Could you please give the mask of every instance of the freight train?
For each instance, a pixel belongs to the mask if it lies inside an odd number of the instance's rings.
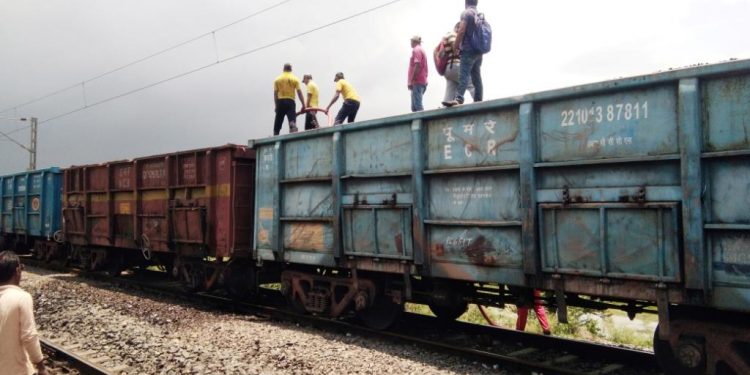
[[[248,146],[231,145],[100,164],[18,174],[0,179],[0,231],[7,246],[32,247],[37,256],[47,259],[64,258],[92,270],[103,270],[115,275],[129,267],[158,264],[194,291],[225,285],[236,298],[252,298],[262,283],[277,282],[292,309],[335,317],[353,311],[370,327],[385,329],[397,318],[405,302],[428,304],[440,322],[460,317],[470,303],[493,306],[528,303],[535,289],[545,290],[562,323],[567,320],[567,306],[622,309],[630,314],[658,312],[659,325],[654,335],[654,353],[669,374],[750,373],[750,60],[687,68],[581,86],[250,141]]]

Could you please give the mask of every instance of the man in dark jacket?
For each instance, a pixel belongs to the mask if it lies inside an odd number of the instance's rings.
[[[470,39],[476,27],[477,8],[478,0],[465,0],[465,9],[461,15],[461,19],[459,28],[455,42],[455,50],[460,52],[460,67],[459,82],[455,98],[451,101],[442,102],[447,107],[463,104],[464,100],[464,95],[471,79],[475,89],[474,96],[474,102],[482,101],[483,95],[483,87],[481,73],[482,57],[482,53],[473,48],[470,42]]]

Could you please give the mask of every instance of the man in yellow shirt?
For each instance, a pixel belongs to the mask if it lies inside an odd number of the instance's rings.
[[[296,111],[295,90],[303,107],[305,104],[300,86],[300,81],[292,72],[292,65],[288,63],[284,65],[282,74],[275,79],[274,84],[275,119],[274,124],[274,135],[279,135],[282,126],[284,117],[287,117],[289,124],[289,132],[293,133],[297,132],[296,121]]]
[[[308,109],[313,108],[317,108],[319,104],[319,91],[318,87],[316,83],[312,81],[312,76],[309,74],[305,74],[303,77],[303,82],[307,88],[307,100],[305,108]],[[317,111],[311,110],[306,111],[305,130],[310,130],[319,128],[319,124],[316,115]]]
[[[22,267],[19,257],[11,251],[2,251],[0,255],[0,373],[7,374],[29,375],[33,374],[46,375],[47,371],[45,367],[33,313],[33,301],[31,295],[19,287],[21,279]]]
[[[330,109],[330,108],[338,99],[341,94],[344,98],[344,102],[334,121],[334,125],[339,125],[343,123],[345,119],[350,123],[354,121],[360,105],[360,98],[353,86],[344,79],[344,74],[341,72],[335,74],[334,82],[336,82],[336,93],[326,109],[327,113]]]

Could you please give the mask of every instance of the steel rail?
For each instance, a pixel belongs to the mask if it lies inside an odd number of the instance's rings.
[[[349,333],[355,332],[365,336],[374,337],[393,342],[418,345],[431,350],[464,358],[468,358],[487,364],[543,374],[582,374],[581,369],[567,369],[564,362],[556,366],[554,359],[542,362],[520,358],[512,353],[496,353],[492,351],[462,346],[425,338],[421,335],[392,331],[377,331],[355,323],[355,319],[347,318],[335,320],[308,314],[300,314],[286,309],[280,304],[284,300],[278,295],[268,294],[263,304],[236,301],[230,298],[209,293],[189,293],[175,289],[174,282],[169,282],[167,286],[125,277],[111,278],[102,274],[81,272],[67,269],[83,277],[115,285],[119,287],[172,298],[224,310],[252,314],[281,321],[291,321]],[[449,324],[456,332],[487,337],[504,342],[522,343],[524,348],[565,352],[579,357],[581,362],[604,362],[656,372],[658,367],[653,353],[637,350],[557,337],[526,333],[513,330],[458,321]],[[423,333],[430,327],[434,328],[438,323],[435,318],[421,314],[405,313],[402,318],[406,327],[421,327]],[[28,263],[61,272],[61,267],[51,267],[47,264],[35,260]],[[608,372],[590,371],[583,374],[597,374]]]
[[[111,373],[107,370],[92,362],[78,355],[67,350],[61,346],[46,339],[40,338],[40,342],[43,349],[53,353],[55,357],[64,359],[77,369],[82,375],[110,375]]]

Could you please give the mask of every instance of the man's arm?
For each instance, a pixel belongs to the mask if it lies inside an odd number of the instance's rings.
[[[25,350],[29,357],[29,359],[35,366],[39,374],[46,374],[46,369],[43,362],[43,357],[33,314],[33,302],[31,296],[27,294],[24,297],[21,302],[20,309],[20,330],[21,336],[20,338]]]
[[[302,93],[301,89],[298,88],[296,91],[297,91],[298,97],[301,103],[302,108],[304,109],[306,106],[303,94]]]
[[[465,19],[462,19],[459,26],[459,30],[457,31],[457,35],[454,44],[454,50],[460,52],[461,48],[461,45],[466,31],[467,23]]]
[[[278,107],[278,93],[275,89],[274,91],[274,108],[277,109]]]
[[[305,108],[309,108],[311,107],[310,105],[312,97],[312,93],[309,93],[308,91],[307,97],[307,101],[305,104],[303,101],[303,104]]]
[[[336,92],[333,98],[328,106],[327,105],[326,112],[328,112],[329,111],[331,106],[337,101],[340,95],[341,91],[336,91]]]

